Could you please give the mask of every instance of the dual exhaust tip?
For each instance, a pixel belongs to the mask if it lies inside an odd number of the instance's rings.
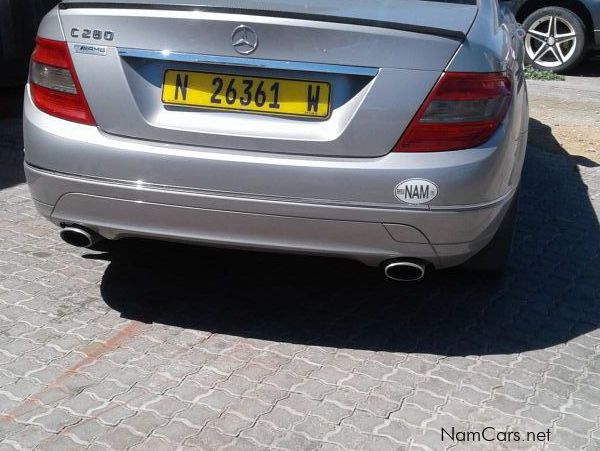
[[[427,263],[416,260],[409,259],[405,260],[395,260],[384,265],[384,275],[389,279],[400,282],[416,282],[421,280],[425,277],[427,269]]]
[[[408,259],[406,260],[395,260],[384,265],[384,273],[387,278],[395,281],[404,282],[416,282],[422,280],[426,274],[427,266],[425,262]],[[60,237],[67,243],[73,246],[83,248],[89,248],[103,239],[100,235],[82,226],[73,225],[63,227],[60,232]]]
[[[75,225],[67,226],[60,230],[60,235],[61,239],[72,246],[83,248],[90,248],[98,242],[102,240],[102,237],[96,233],[86,228]]]

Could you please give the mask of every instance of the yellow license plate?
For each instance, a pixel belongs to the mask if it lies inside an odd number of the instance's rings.
[[[169,70],[165,72],[162,95],[162,103],[191,107],[266,113],[270,114],[322,118],[327,118],[330,113],[331,88],[329,83],[314,81],[268,78],[199,72]]]

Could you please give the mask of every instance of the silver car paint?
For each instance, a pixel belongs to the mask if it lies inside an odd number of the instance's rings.
[[[104,10],[100,13],[69,9],[60,13],[65,30],[84,25],[92,29],[111,30],[116,34],[114,44],[120,48],[165,50],[187,54],[239,56],[232,46],[231,32],[241,23],[251,26],[261,38],[261,44],[248,60],[288,61],[330,64],[345,68],[354,66],[375,68],[377,76],[366,77],[304,71],[274,71],[267,67],[257,69],[220,67],[221,72],[249,73],[271,77],[275,75],[286,78],[313,79],[330,82],[334,87],[332,101],[335,108],[329,121],[291,121],[286,118],[258,115],[241,115],[235,112],[215,114],[211,111],[165,108],[160,100],[163,73],[170,68],[210,70],[209,65],[158,59],[121,57],[115,48],[110,49],[105,60],[89,55],[73,54],[74,63],[99,127],[108,133],[165,142],[232,149],[329,156],[368,157],[385,155],[389,152],[460,45],[460,40],[407,32],[301,20],[243,17],[215,13],[193,14],[175,11]],[[76,43],[87,42],[80,38],[68,40]],[[96,77],[100,69],[104,76]]]
[[[348,102],[358,111],[342,111],[324,123],[309,122],[282,127],[282,119],[259,116],[245,124],[241,115],[225,113],[215,122],[224,124],[222,130],[186,130],[186,119],[181,115],[182,126],[168,134],[178,120],[162,117],[156,102],[137,110],[144,92],[155,95],[156,86],[131,82],[134,61],[119,61],[118,47],[124,47],[117,34],[113,46],[108,46],[108,57],[72,54],[86,94],[101,127],[87,127],[51,117],[36,109],[26,92],[24,109],[26,170],[37,209],[56,223],[82,223],[109,238],[143,236],[242,247],[346,256],[374,265],[399,256],[424,258],[440,268],[462,263],[491,240],[519,183],[527,137],[527,97],[522,73],[521,42],[514,38],[515,23],[499,9],[494,0],[480,0],[479,11],[465,41],[436,68],[430,55],[410,60],[411,69],[376,63],[377,75]],[[418,154],[388,153],[446,64],[454,71],[482,71],[507,70],[514,79],[514,97],[508,116],[491,140],[478,149]],[[393,190],[403,179],[422,178],[436,182],[440,193],[429,205],[401,205]],[[347,142],[327,138],[349,134],[362,112],[367,118],[376,115],[388,127],[357,129]],[[40,26],[40,35],[55,39],[61,31],[55,9]],[[394,31],[393,42],[402,43],[404,37],[423,42],[435,41],[440,50],[449,39]],[[227,136],[227,122],[234,128],[261,128],[275,135],[267,138],[250,135]],[[352,66],[358,63],[349,52],[335,61],[315,58],[312,62]],[[257,17],[218,17],[219,24],[256,23]],[[403,103],[386,102],[386,90],[407,100]],[[93,58],[106,60],[101,78],[96,63],[85,64]],[[368,36],[369,30],[336,26],[334,32],[346,29]],[[115,14],[112,10],[93,10],[101,16]],[[114,90],[107,90],[106,79],[115,83]],[[289,27],[301,27],[297,20],[289,20]],[[158,60],[146,62],[148,66],[164,64]],[[183,45],[176,50],[194,50]],[[394,76],[403,81],[394,86]],[[238,55],[230,48],[227,55]],[[374,107],[367,114],[369,101]],[[171,125],[159,121],[175,120]]]

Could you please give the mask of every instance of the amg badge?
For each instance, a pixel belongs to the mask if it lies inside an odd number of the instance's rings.
[[[74,52],[79,53],[93,55],[106,56],[107,52],[107,48],[103,46],[88,45],[74,44]]]
[[[396,186],[395,193],[396,197],[401,201],[410,204],[424,204],[433,200],[438,194],[438,188],[434,183],[428,180],[420,179],[410,179],[402,182]]]

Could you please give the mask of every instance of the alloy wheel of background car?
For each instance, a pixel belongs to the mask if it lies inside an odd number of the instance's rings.
[[[536,11],[525,20],[524,27],[527,32],[525,39],[525,47],[528,62],[538,69],[563,72],[575,66],[583,56],[585,44],[585,31],[583,23],[579,17],[567,9],[556,7],[548,7]]]

